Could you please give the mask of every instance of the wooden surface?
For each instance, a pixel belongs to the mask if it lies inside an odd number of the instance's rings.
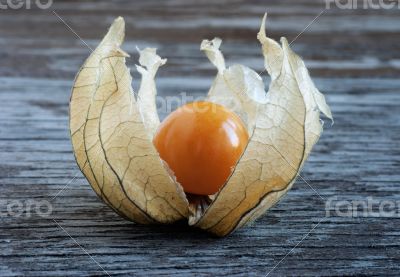
[[[211,276],[350,275],[399,275],[400,247],[399,216],[377,217],[370,215],[355,217],[326,216],[325,207],[327,201],[336,195],[339,200],[367,200],[368,196],[378,200],[399,201],[400,163],[400,10],[326,10],[291,46],[304,57],[319,88],[325,93],[335,118],[335,126],[327,128],[301,174],[314,190],[301,179],[281,202],[251,226],[242,229],[224,239],[217,239],[181,224],[170,226],[141,226],[122,220],[97,198],[78,169],[71,151],[68,129],[68,102],[74,74],[91,51],[53,14],[54,9],[89,46],[94,48],[115,16],[123,15],[127,22],[127,40],[124,49],[133,55],[129,62],[132,69],[137,60],[136,46],[158,46],[160,55],[170,60],[160,71],[157,80],[160,94],[166,97],[184,91],[194,96],[205,95],[215,72],[199,49],[201,39],[219,36],[224,39],[223,48],[228,64],[243,63],[261,72],[263,61],[256,35],[263,12],[269,11],[268,33],[275,39],[285,35],[291,42],[326,7],[323,2],[309,0],[295,1],[159,1],[58,1],[48,10],[0,10],[0,276],[112,276],[207,275]],[[50,201],[53,212],[47,217],[24,213],[18,217],[7,215],[7,206],[15,199],[25,204],[29,201]],[[138,86],[138,74],[133,69],[134,87]]]

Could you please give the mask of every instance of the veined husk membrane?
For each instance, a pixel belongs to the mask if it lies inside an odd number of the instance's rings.
[[[247,126],[250,136],[248,145],[229,178],[217,194],[205,198],[187,197],[171,171],[161,159],[152,142],[153,136],[160,123],[155,102],[156,94],[155,76],[158,70],[166,61],[158,56],[153,48],[141,49],[138,70],[142,76],[139,92],[135,96],[131,86],[132,78],[125,62],[128,55],[120,48],[124,40],[125,24],[121,17],[116,19],[100,44],[90,56],[77,74],[70,102],[70,127],[72,144],[78,165],[98,196],[117,213],[125,218],[142,224],[171,223],[184,219],[191,225],[208,231],[219,236],[224,236],[262,215],[280,199],[292,186],[300,170],[322,131],[320,111],[332,120],[332,115],[323,95],[317,89],[311,79],[302,59],[293,52],[285,38],[281,38],[281,45],[265,35],[265,15],[258,35],[265,61],[265,69],[271,78],[269,90],[265,93],[264,84],[259,74],[244,65],[234,65],[227,68],[222,54],[219,49],[222,41],[216,37],[213,41],[204,40],[200,47],[219,71],[208,93],[207,100],[223,105],[240,116]]]

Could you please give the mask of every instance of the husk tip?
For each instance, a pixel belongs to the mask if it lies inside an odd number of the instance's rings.
[[[260,29],[257,35],[258,40],[266,39],[266,24],[267,16],[267,12],[265,12],[264,16],[263,16],[261,24]]]
[[[125,21],[123,17],[122,16],[118,16],[114,21],[113,25],[114,24],[125,24]]]

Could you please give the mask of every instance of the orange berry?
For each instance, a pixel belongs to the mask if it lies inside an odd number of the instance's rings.
[[[167,163],[186,193],[201,195],[210,195],[216,193],[225,183],[242,154],[247,145],[249,137],[246,129],[242,121],[237,115],[220,105],[214,103],[202,101],[186,104],[170,114],[161,124],[154,138],[154,143],[162,159]]]

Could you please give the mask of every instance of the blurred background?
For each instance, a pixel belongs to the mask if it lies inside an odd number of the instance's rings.
[[[303,275],[397,275],[400,268],[399,216],[400,148],[400,1],[283,0],[259,1],[185,1],[181,0],[165,1],[22,1],[0,0],[0,271],[0,276],[66,276],[199,275],[209,276],[228,275],[258,276]],[[138,88],[141,79],[133,66],[139,62],[136,47],[157,47],[159,55],[169,61],[158,71],[157,84],[160,97],[171,97],[185,91],[194,97],[205,96],[217,71],[199,50],[202,39],[223,38],[222,50],[228,65],[240,63],[263,72],[263,57],[256,37],[264,12],[268,12],[267,34],[277,40],[286,37],[295,51],[303,57],[319,89],[325,94],[335,119],[335,125],[326,124],[326,129],[295,186],[277,206],[251,226],[242,229],[227,238],[219,240],[181,225],[148,227],[127,222],[117,216],[97,198],[78,169],[71,148],[68,125],[68,102],[74,77],[84,61],[100,41],[115,17],[124,16],[126,23],[126,41],[122,48],[131,55],[128,64],[132,70],[134,87]],[[335,201],[343,201],[340,213]],[[382,211],[396,212],[387,216]],[[262,75],[268,86],[268,76]],[[168,111],[160,111],[163,118]],[[374,201],[369,211],[370,198]]]

